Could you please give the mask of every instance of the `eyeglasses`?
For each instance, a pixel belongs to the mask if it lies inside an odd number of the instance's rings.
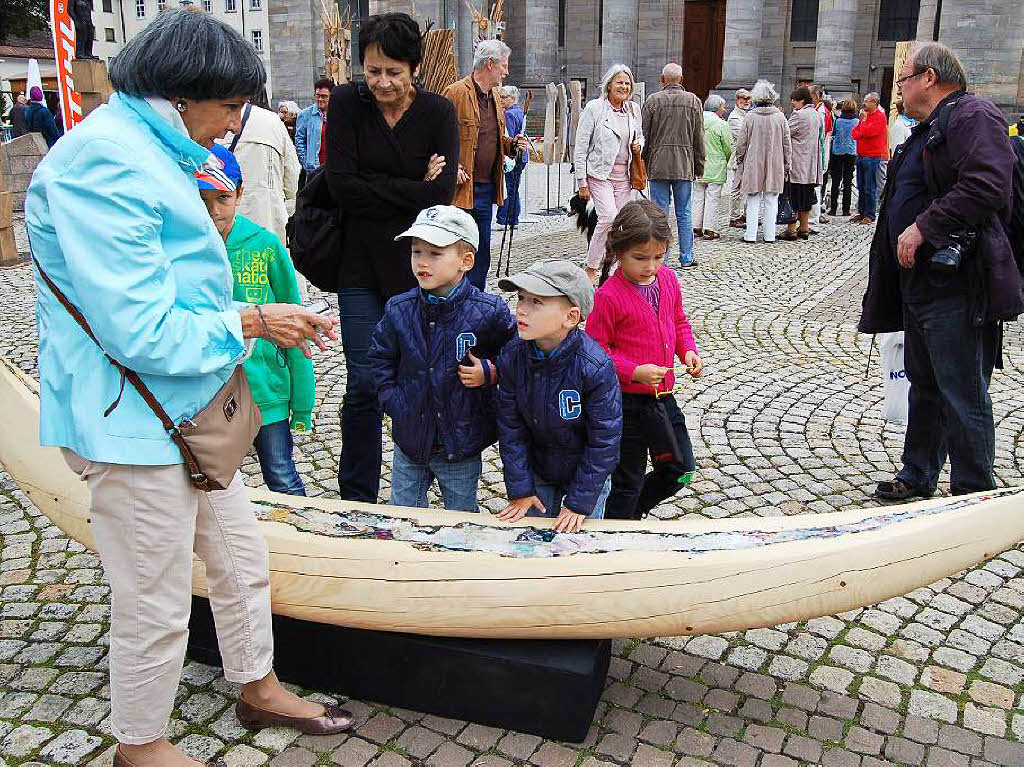
[[[898,88],[902,86],[903,83],[909,80],[917,77],[926,73],[928,71],[927,69],[922,71],[911,74],[898,79],[895,82],[895,84]]]
[[[668,396],[672,396],[685,390],[688,380],[683,376],[688,371],[685,366],[675,365],[673,370],[676,380],[676,384],[672,389],[664,391],[659,391],[657,386],[654,386],[654,395],[656,399]]]

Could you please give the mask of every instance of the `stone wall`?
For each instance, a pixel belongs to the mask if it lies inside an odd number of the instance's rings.
[[[323,72],[323,30],[320,14],[320,0],[269,0],[267,6],[268,16],[271,66],[273,73],[274,100],[295,100],[302,108],[312,103],[313,83]]]
[[[29,133],[5,143],[0,144],[0,176],[2,180],[0,187],[12,193],[13,211],[24,211],[25,194],[35,169],[47,151],[46,143],[40,133]]]

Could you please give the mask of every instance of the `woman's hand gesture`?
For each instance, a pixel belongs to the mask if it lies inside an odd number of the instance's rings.
[[[327,350],[325,338],[336,341],[339,337],[338,319],[313,312],[301,306],[287,303],[274,304],[256,305],[244,309],[241,313],[243,337],[247,339],[252,338],[262,338],[282,347],[300,347],[307,358],[313,358],[306,341],[312,341],[322,352]]]
[[[446,164],[446,158],[437,154],[433,154],[429,160],[426,172],[424,177],[424,181],[431,181],[437,178],[443,170]]]

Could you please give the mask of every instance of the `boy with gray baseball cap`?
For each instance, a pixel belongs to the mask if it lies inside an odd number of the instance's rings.
[[[621,394],[613,364],[602,348],[577,327],[593,308],[594,288],[583,269],[567,261],[551,259],[534,263],[528,270],[498,282],[500,289],[519,292],[516,316],[519,338],[506,346],[498,360],[500,383],[497,408],[499,442],[509,503],[498,518],[512,523],[530,515],[555,518],[555,532],[578,532],[587,518],[602,518],[610,486],[610,474],[618,462],[622,420]]]

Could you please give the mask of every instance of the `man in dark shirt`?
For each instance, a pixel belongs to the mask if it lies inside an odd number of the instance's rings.
[[[900,472],[891,480],[879,482],[874,495],[886,500],[906,500],[915,496],[930,497],[936,490],[939,475],[948,455],[951,467],[950,489],[953,495],[994,489],[994,421],[988,388],[998,348],[997,323],[1021,313],[1021,281],[999,216],[1009,207],[1010,176],[1014,158],[1002,117],[991,103],[966,93],[966,74],[953,52],[939,43],[922,45],[902,68],[897,81],[907,114],[921,121],[893,157],[878,228],[872,246],[868,288],[859,329],[864,333],[905,329],[905,368],[910,384],[909,416]],[[935,271],[931,263],[937,250],[947,246],[966,230],[978,233],[978,247],[964,252],[960,267],[951,273]]]

